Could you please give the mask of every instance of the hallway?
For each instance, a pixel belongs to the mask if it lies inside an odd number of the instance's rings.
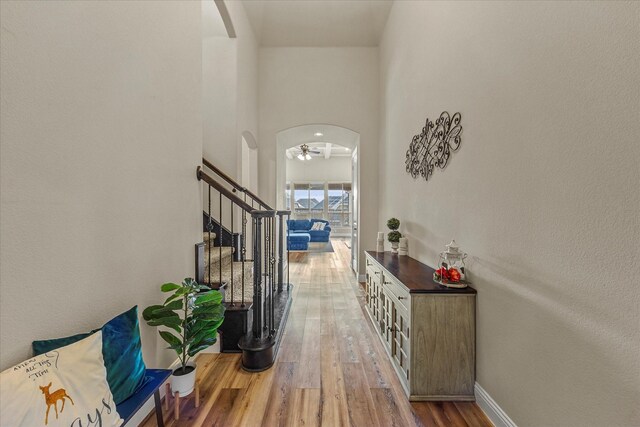
[[[276,364],[265,372],[254,374],[242,371],[238,354],[203,354],[199,356],[199,376],[201,380],[201,407],[196,413],[192,396],[181,401],[180,422],[173,422],[173,411],[165,411],[168,426],[306,426],[310,425],[337,426],[486,426],[491,425],[475,403],[408,402],[379,340],[372,332],[370,322],[362,307],[362,292],[349,267],[350,252],[344,240],[332,239],[334,253],[291,253],[291,279],[296,284],[292,309]],[[155,417],[142,424],[146,427],[156,426]]]

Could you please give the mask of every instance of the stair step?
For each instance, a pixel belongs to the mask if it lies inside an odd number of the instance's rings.
[[[207,232],[203,232],[203,240],[205,243],[205,247],[210,246],[206,243],[208,243],[209,239],[211,240],[211,246],[215,246],[215,244],[214,240],[216,239],[217,235],[216,233],[212,231],[210,234],[210,238],[209,237],[209,233]]]
[[[225,301],[230,302],[232,293],[234,302],[239,302],[242,298],[242,262],[233,262],[233,291],[232,291],[231,280],[231,264],[230,264],[222,269],[222,281],[227,283],[225,294]],[[253,299],[253,264],[250,262],[245,262],[244,269],[244,296],[245,302],[251,302]],[[217,269],[212,270],[211,279],[211,283],[218,283],[220,279],[220,271]],[[205,270],[204,282],[205,284],[209,283],[208,271]]]
[[[205,244],[204,258],[205,274],[208,274],[208,270],[209,264],[211,264],[212,272],[213,273],[218,271],[221,264],[223,269],[227,268],[233,260],[234,249],[230,247],[211,247],[211,256],[209,256],[209,249]]]

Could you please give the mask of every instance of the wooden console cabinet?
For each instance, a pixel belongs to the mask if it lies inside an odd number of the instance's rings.
[[[390,252],[366,251],[366,309],[380,337],[404,388],[410,400],[416,401],[433,400],[474,400],[475,368],[475,316],[476,290],[470,287],[463,289],[451,289],[433,282],[433,269],[407,256],[399,256]]]

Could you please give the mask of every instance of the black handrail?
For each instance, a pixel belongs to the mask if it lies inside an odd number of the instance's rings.
[[[238,197],[232,192],[219,183],[214,179],[204,172],[200,166],[198,166],[197,171],[197,176],[198,180],[205,181],[208,185],[212,187],[226,197],[231,200],[242,209],[247,212],[252,214],[256,210],[250,205]]]
[[[240,191],[244,193],[256,202],[263,208],[267,210],[274,210],[269,205],[248,189],[242,186],[238,183],[236,181],[203,157],[202,159],[204,167],[205,166],[223,179],[228,183],[236,190]]]

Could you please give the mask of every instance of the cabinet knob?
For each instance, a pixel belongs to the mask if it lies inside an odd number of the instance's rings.
[[[378,271],[373,272],[376,274],[380,274],[380,272]]]
[[[401,300],[406,298],[402,296],[399,296],[398,299]]]

